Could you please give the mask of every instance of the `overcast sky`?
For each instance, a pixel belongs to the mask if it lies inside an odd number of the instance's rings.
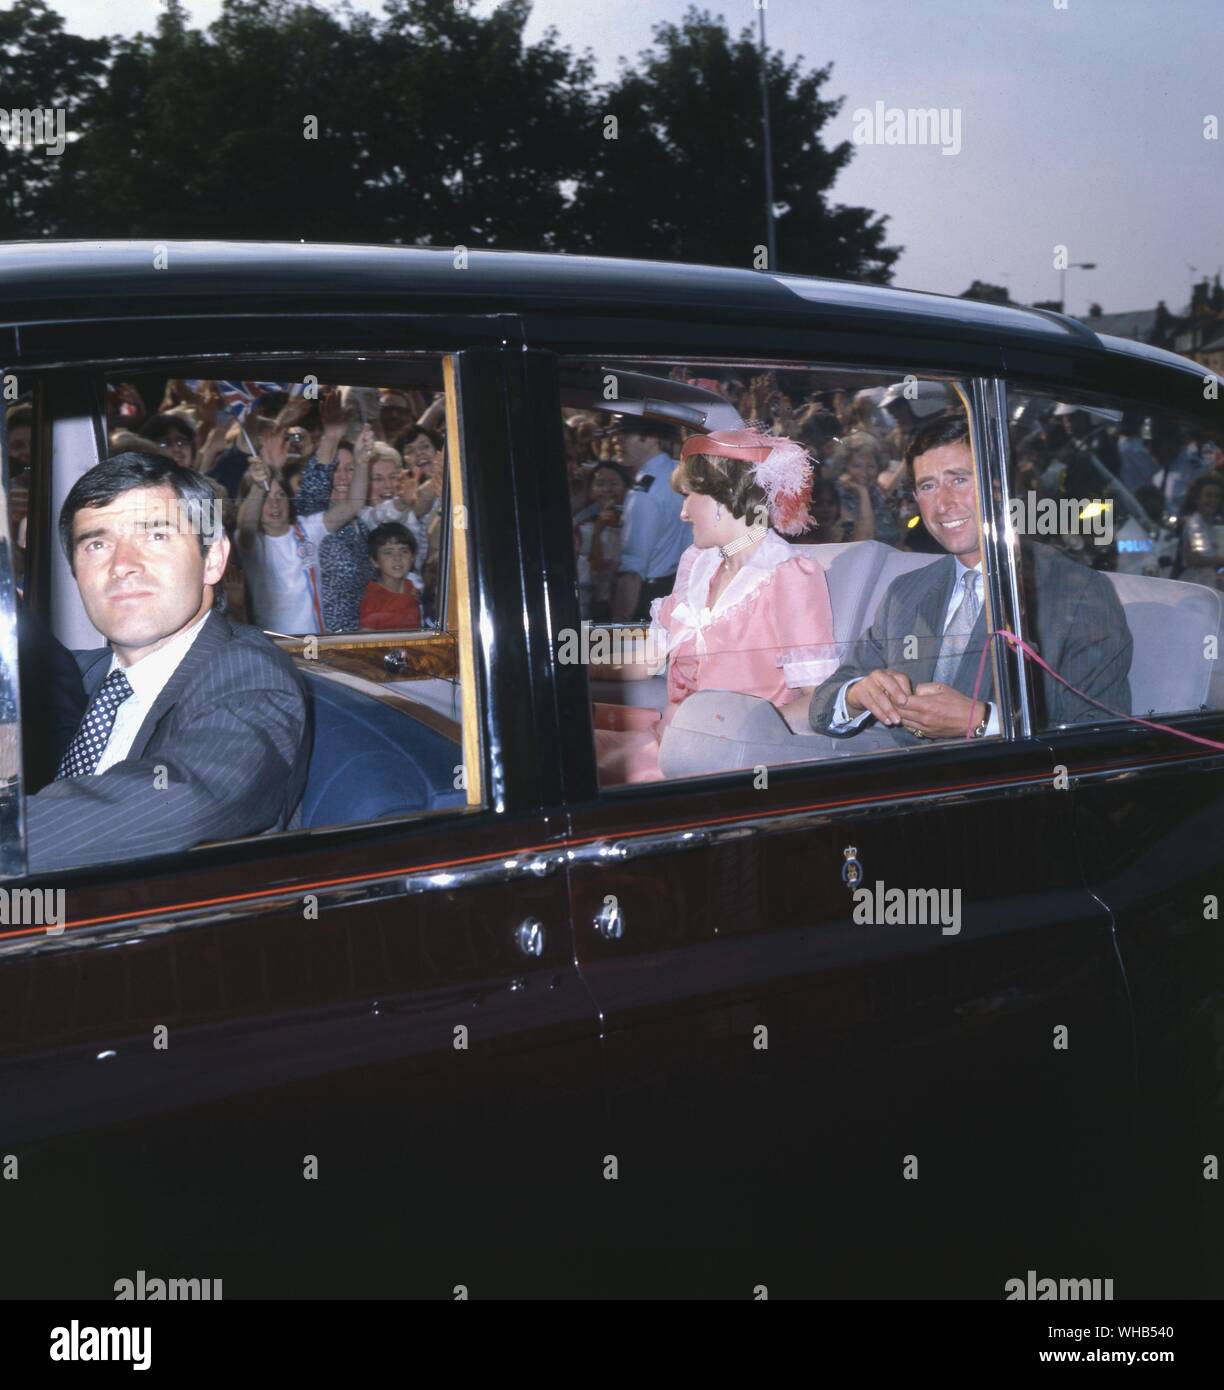
[[[840,114],[823,133],[827,144],[853,137],[856,109],[937,108],[960,112],[960,152],[946,156],[938,146],[861,144],[833,190],[835,200],[889,214],[889,242],[905,245],[893,283],[912,288],[959,294],[975,278],[1005,284],[1019,302],[1058,297],[1053,248],[1066,245],[1070,261],[1095,261],[1098,269],[1068,274],[1068,308],[1079,315],[1095,300],[1108,312],[1187,302],[1191,264],[1209,275],[1224,267],[1224,139],[1204,139],[1204,118],[1214,114],[1224,128],[1224,0],[766,0],[767,41],[810,65],[835,64],[825,95],[846,98]],[[552,24],[569,47],[595,50],[602,78],[615,75],[618,56],[632,57],[649,44],[653,24],[682,17],[689,0],[536,0],[529,36]],[[87,35],[153,29],[159,7],[155,0],[52,0],[74,32]],[[758,21],[752,0],[708,0],[702,7],[725,17],[734,31]],[[219,0],[187,0],[194,24],[205,25],[219,13]]]

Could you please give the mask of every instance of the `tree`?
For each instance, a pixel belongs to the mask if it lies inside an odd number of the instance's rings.
[[[759,93],[760,59],[749,30],[734,42],[722,22],[691,9],[681,24],[656,27],[654,48],[606,90],[595,87],[593,58],[562,46],[554,29],[527,43],[531,0],[503,0],[492,13],[477,14],[474,0],[387,0],[379,17],[301,0],[224,0],[219,18],[204,31],[192,28],[180,0],[166,0],[153,33],[93,42],[72,38],[42,0],[18,0],[0,19],[0,75],[29,105],[67,105],[73,141],[59,158],[8,153],[0,182],[5,235],[155,238],[276,238],[596,252],[750,265],[764,234]],[[776,198],[791,209],[777,223],[781,264],[787,269],[887,281],[899,249],[883,245],[885,220],[867,209],[830,204],[826,193],[852,154],[849,143],[825,150],[818,133],[840,105],[819,95],[831,68],[807,72],[774,53],[767,66],[774,136]],[[616,116],[618,139],[604,139],[606,115]]]
[[[592,146],[590,98],[594,69],[589,56],[575,58],[550,28],[536,44],[526,45],[523,33],[531,11],[529,0],[507,0],[484,19],[472,13],[472,0],[440,5],[434,0],[387,0],[383,47],[390,52],[378,71],[376,90],[387,117],[377,150],[382,177],[373,192],[379,220],[394,225],[396,239],[439,245],[501,246],[522,249],[560,249],[566,186],[581,176]]]
[[[376,53],[373,22],[286,0],[229,0],[207,34],[190,28],[181,7],[172,0],[159,20],[156,34],[116,40],[109,81],[88,112],[90,127],[65,168],[74,184],[59,213],[68,234],[132,237],[247,237],[308,239],[342,238],[361,222],[365,140],[371,111],[361,84],[337,75],[360,72]]]
[[[154,35],[115,40],[110,80],[91,104],[87,137],[74,149],[57,209],[61,233],[113,236],[246,237],[556,248],[565,183],[579,173],[592,70],[589,59],[576,59],[548,32],[537,44],[524,43],[529,0],[510,0],[486,20],[473,12],[473,1],[389,0],[383,19],[291,0],[224,0],[222,13],[205,34],[190,29],[180,5],[171,0]]]
[[[605,92],[600,118],[616,118],[593,151],[568,219],[573,241],[594,252],[749,266],[760,262],[757,248],[766,244],[760,91],[761,54],[749,27],[734,41],[723,22],[691,7],[679,24],[661,23],[654,29],[654,45],[633,66],[623,63],[619,79]],[[820,96],[832,65],[804,73],[801,58],[789,63],[773,50],[765,63],[772,129],[775,206],[788,209],[776,222],[779,263],[785,270],[886,282],[902,248],[884,245],[886,219],[868,210],[829,202],[828,191],[853,154],[849,141],[825,149],[818,134],[842,104]]]
[[[15,0],[11,7],[0,11],[0,89],[7,111],[62,110],[69,142],[75,141],[82,129],[81,113],[100,88],[109,49],[108,41],[83,39],[65,32],[62,18],[41,0]],[[64,162],[75,148],[71,142],[60,155],[50,153],[47,145],[24,148],[12,143],[0,147],[0,240],[52,234],[57,228],[49,201],[60,186]]]
[[[1003,305],[1007,305],[1012,302],[1006,288],[975,279],[969,288],[958,297]]]

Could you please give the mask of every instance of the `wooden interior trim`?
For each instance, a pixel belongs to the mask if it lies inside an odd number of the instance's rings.
[[[328,669],[347,671],[378,683],[402,680],[441,678],[458,680],[458,645],[455,635],[450,633],[406,633],[399,635],[380,633],[376,635],[338,634],[331,639],[320,637],[308,648],[311,638],[276,637],[277,644],[290,655]],[[408,667],[406,671],[390,671],[383,662],[388,652],[402,652]]]
[[[476,624],[472,610],[471,576],[460,420],[461,404],[457,388],[455,355],[447,354],[443,359],[447,440],[447,474],[452,515],[442,523],[449,528],[451,572],[453,579],[453,606],[448,609],[448,619],[453,625],[457,640],[462,711],[462,754],[468,806],[483,806],[484,799],[474,646]]]

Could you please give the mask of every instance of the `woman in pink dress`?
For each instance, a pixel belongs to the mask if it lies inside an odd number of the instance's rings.
[[[652,604],[648,654],[656,659],[599,672],[636,680],[666,670],[668,703],[663,711],[615,705],[595,704],[596,749],[601,786],[662,779],[658,754],[663,732],[682,701],[699,689],[750,693],[781,707],[804,696],[836,669],[831,608],[823,569],[794,549],[780,534],[798,535],[810,526],[811,462],[801,444],[748,428],[692,437],[685,442],[671,486],[686,497],[681,517],[692,524],[694,542],[680,559],[672,595]]]

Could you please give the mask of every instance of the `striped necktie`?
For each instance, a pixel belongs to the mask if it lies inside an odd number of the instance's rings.
[[[981,609],[981,601],[978,590],[980,575],[976,569],[965,569],[962,575],[963,595],[945,630],[933,678],[937,682],[948,685],[952,684]]]

